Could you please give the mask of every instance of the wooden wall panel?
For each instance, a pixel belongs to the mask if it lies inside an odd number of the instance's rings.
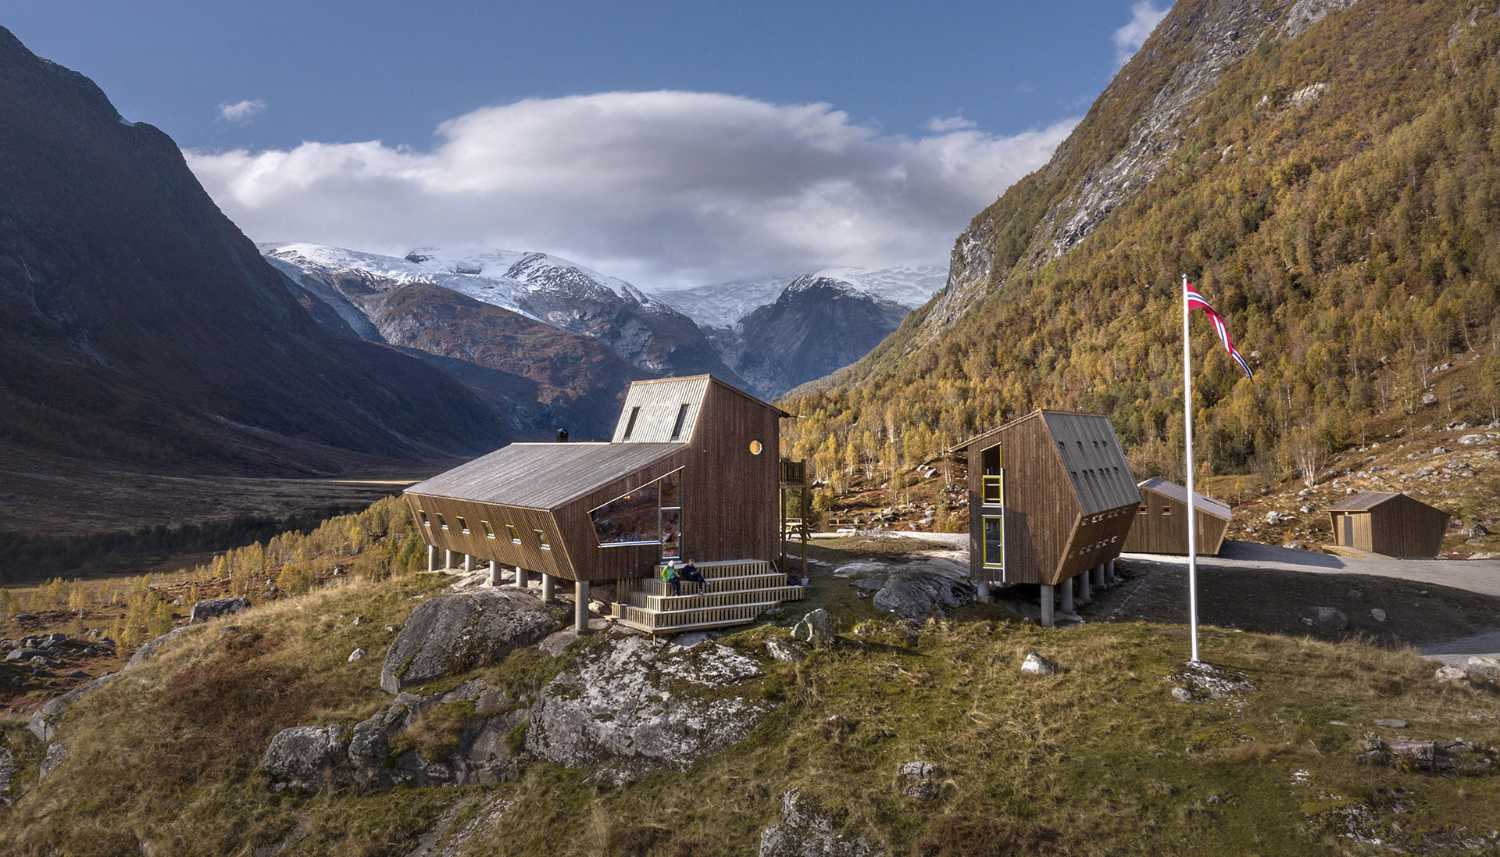
[[[1432,558],[1440,553],[1449,518],[1448,514],[1404,495],[1398,495],[1365,511],[1330,511],[1330,523],[1333,529],[1334,544],[1364,551],[1400,558]],[[1353,522],[1353,540],[1345,539],[1344,524],[1346,517]]]
[[[566,578],[573,578],[573,569],[563,544],[563,534],[552,515],[547,511],[412,494],[404,496],[427,542],[439,548],[469,554],[484,563],[494,560],[507,569],[516,567]],[[505,524],[514,525],[521,537],[521,545],[514,544],[506,534]],[[537,528],[545,532],[552,549],[542,550],[535,534]],[[487,537],[480,521],[489,521],[495,533],[494,540]],[[468,523],[468,534],[461,532],[458,521],[461,516]],[[426,511],[429,523],[424,528],[417,510]],[[447,530],[442,529],[437,519],[440,513],[449,526]]]
[[[1135,515],[1123,548],[1124,552],[1175,555],[1187,555],[1186,504],[1179,499],[1145,488],[1142,492],[1142,504]],[[1217,555],[1222,548],[1222,543],[1228,527],[1228,521],[1206,513],[1200,507],[1196,516],[1199,555]]]

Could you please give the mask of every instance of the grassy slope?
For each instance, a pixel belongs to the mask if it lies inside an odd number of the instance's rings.
[[[1410,808],[1399,820],[1407,835],[1442,840],[1455,823],[1481,833],[1500,827],[1500,777],[1450,779],[1354,765],[1355,741],[1380,717],[1408,718],[1412,735],[1500,742],[1500,697],[1434,685],[1430,665],[1400,651],[1210,630],[1204,652],[1217,662],[1245,670],[1259,687],[1240,708],[1226,702],[1190,707],[1169,702],[1166,675],[1177,667],[1187,646],[1182,628],[1147,624],[1093,625],[1061,634],[974,614],[927,626],[915,643],[874,622],[799,666],[769,663],[749,691],[781,704],[750,740],[681,774],[660,774],[623,789],[594,787],[582,773],[533,763],[519,781],[490,789],[405,789],[376,796],[322,795],[310,798],[274,795],[254,768],[272,733],[286,725],[360,719],[388,699],[375,684],[388,631],[438,581],[421,576],[340,585],[276,603],[204,628],[165,656],[80,704],[63,728],[69,761],[39,785],[31,772],[42,751],[14,722],[2,734],[26,761],[25,797],[1,814],[13,854],[117,854],[148,842],[148,853],[237,854],[289,840],[288,854],[402,854],[444,814],[480,818],[466,854],[749,854],[786,788],[799,787],[896,853],[987,854],[1014,840],[1022,853],[1341,853],[1349,847],[1330,833],[1328,812],[1349,805],[1388,806],[1396,788]],[[893,783],[897,765],[920,757],[946,769],[943,797],[930,806],[900,796]],[[497,681],[535,689],[565,661],[527,649],[490,671]],[[1022,653],[1035,647],[1068,667],[1057,677],[1032,679],[1016,671]],[[751,653],[775,628],[761,626],[727,640]],[[497,819],[483,819],[481,809],[517,802]],[[350,665],[344,658],[357,645],[372,655]],[[1295,769],[1310,771],[1310,785],[1292,784]]]

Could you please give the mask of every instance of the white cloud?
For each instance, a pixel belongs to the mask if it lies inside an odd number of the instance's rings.
[[[221,119],[238,124],[244,124],[249,122],[266,110],[267,104],[263,99],[255,98],[219,105],[218,111]]]
[[[927,130],[936,133],[944,133],[977,128],[977,123],[961,115],[954,115],[943,117],[935,117],[929,120],[926,126]]]
[[[545,250],[609,271],[647,287],[670,287],[825,265],[879,265],[945,261],[954,239],[971,217],[1017,179],[1043,165],[1077,120],[1010,135],[990,134],[963,122],[917,137],[884,133],[824,104],[778,104],[723,94],[663,91],[606,93],[518,102],[476,110],[440,124],[433,145],[421,150],[375,142],[305,143],[288,150],[187,151],[188,162],[217,203],[255,240],[300,240],[397,254],[422,245]]]
[[[1139,0],[1132,5],[1132,16],[1130,21],[1115,31],[1112,37],[1116,51],[1117,64],[1124,65],[1141,47],[1155,28],[1170,10],[1170,3],[1160,9],[1148,0]]]

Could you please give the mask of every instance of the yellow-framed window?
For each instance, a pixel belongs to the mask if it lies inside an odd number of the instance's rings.
[[[981,521],[981,531],[983,568],[1004,569],[1004,519],[1003,515],[983,515]]]
[[[1002,506],[1004,502],[1004,478],[1003,473],[991,474],[982,476],[982,486],[981,497],[983,505],[990,506]]]

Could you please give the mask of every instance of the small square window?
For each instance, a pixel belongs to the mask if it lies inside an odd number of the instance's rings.
[[[462,516],[457,516],[457,521],[462,534],[469,534],[470,530],[466,522],[466,519]]]
[[[481,524],[487,539],[492,540],[496,540],[496,535],[489,521],[481,520]]]
[[[417,510],[421,525],[425,528],[430,528],[431,524],[428,514],[422,510]]]
[[[544,531],[540,529],[535,529],[534,532],[536,534],[540,548],[544,550],[550,550],[551,547]]]
[[[449,527],[444,517],[440,512],[436,516],[440,529],[445,531],[449,529]]]
[[[522,543],[517,529],[512,524],[505,524],[508,535],[512,543],[518,545]]]

